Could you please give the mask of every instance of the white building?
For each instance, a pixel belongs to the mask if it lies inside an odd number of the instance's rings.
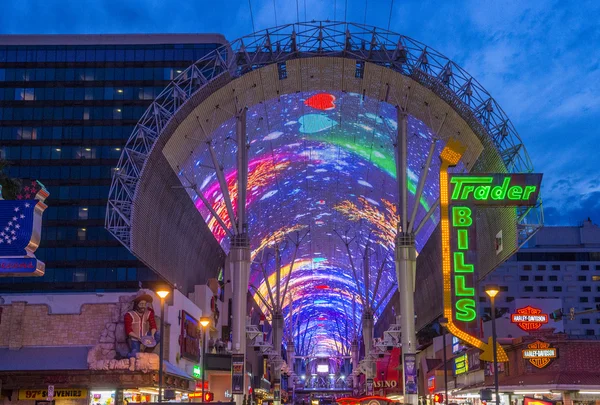
[[[578,335],[600,335],[600,311],[577,315],[579,312],[600,309],[600,226],[593,224],[589,218],[581,226],[561,227],[544,227],[528,242],[527,246],[521,249],[506,262],[491,273],[481,282],[479,300],[481,314],[490,312],[489,300],[484,291],[484,286],[488,283],[498,284],[501,290],[496,299],[496,307],[505,311],[509,314],[525,302],[536,302],[547,311],[562,309],[566,316],[564,320],[564,329],[566,333]],[[568,314],[573,307],[576,314],[574,320],[570,320]],[[552,309],[551,305],[557,306],[558,301],[548,299],[560,299],[563,305]],[[550,319],[549,327],[555,326]]]

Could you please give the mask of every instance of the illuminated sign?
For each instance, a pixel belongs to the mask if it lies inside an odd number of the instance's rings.
[[[448,169],[457,165],[466,149],[457,141],[450,139],[440,154],[441,163],[440,168],[440,215],[442,250],[443,291],[444,295],[444,316],[447,320],[447,328],[450,333],[466,343],[483,351],[480,356],[481,360],[493,362],[493,350],[492,338],[486,343],[462,329],[459,324],[474,320],[476,316],[475,290],[470,277],[474,271],[474,265],[469,262],[466,254],[469,249],[469,235],[473,221],[471,208],[464,205],[456,205],[452,207],[452,215],[453,235],[457,245],[452,252],[449,207],[451,201],[449,189],[449,178]],[[497,361],[502,362],[508,362],[508,357],[501,345],[497,344]],[[458,183],[462,187],[476,187],[472,184],[454,182],[454,189]],[[459,190],[456,195],[457,199],[462,198],[463,190]],[[467,200],[457,200],[456,203],[467,204]],[[470,194],[466,193],[464,199],[468,199]]]
[[[524,405],[554,405],[555,403],[556,402],[549,401],[528,397],[524,397],[523,404]]]
[[[548,366],[553,359],[557,358],[558,354],[556,348],[551,347],[549,343],[544,342],[540,341],[537,341],[530,344],[528,344],[528,348],[522,351],[522,357],[530,362],[531,364],[540,369]]]
[[[436,387],[435,382],[435,376],[430,376],[428,379],[427,383],[428,387],[428,391],[432,393],[433,392],[434,392]]]
[[[456,203],[491,206],[535,206],[537,202],[539,193],[542,176],[541,174],[453,174],[450,179],[451,195],[451,200]]]
[[[44,274],[45,266],[43,262],[37,260],[34,253],[39,246],[41,234],[42,216],[47,206],[43,201],[50,195],[40,182],[33,182],[24,187],[24,194],[20,194],[17,200],[3,200],[0,186],[0,276],[40,276]]]
[[[88,395],[88,390],[80,388],[58,389],[58,388],[54,390],[54,399],[87,399]],[[47,389],[22,389],[18,391],[18,400],[46,400],[48,396],[48,392]]]
[[[193,368],[192,374],[194,378],[202,378],[202,371],[200,365],[194,365]]]
[[[515,314],[511,314],[511,322],[517,324],[522,330],[527,331],[536,330],[541,328],[543,324],[548,323],[548,314],[543,314],[541,309],[536,308],[529,306],[517,309]]]
[[[374,388],[393,388],[397,387],[398,383],[397,381],[393,380],[378,380],[374,381]]]
[[[454,367],[455,375],[459,375],[468,372],[469,368],[468,358],[466,354],[459,356],[454,359]]]

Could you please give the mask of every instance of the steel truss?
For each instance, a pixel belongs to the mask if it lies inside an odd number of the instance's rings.
[[[286,74],[286,61],[301,58],[326,57],[341,57],[357,61],[357,72],[367,62],[386,67],[411,78],[432,91],[454,109],[480,138],[497,149],[508,172],[528,173],[533,171],[532,162],[515,128],[503,110],[482,85],[457,64],[438,52],[411,38],[376,27],[352,23],[327,21],[289,24],[256,32],[233,41],[217,49],[188,67],[163,90],[139,120],[123,150],[111,184],[105,224],[110,233],[131,251],[131,223],[133,203],[137,186],[146,162],[157,140],[169,121],[196,92],[207,86],[219,87],[247,73],[271,64],[277,64],[281,76]],[[541,200],[535,210],[518,212],[520,243],[524,243],[543,223]]]

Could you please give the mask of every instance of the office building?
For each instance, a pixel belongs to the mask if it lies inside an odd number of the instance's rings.
[[[117,166],[121,151],[139,118],[167,84],[185,68],[226,42],[222,35],[210,34],[188,35],[0,35],[0,158],[10,162],[9,174],[15,178],[40,180],[50,193],[44,219],[42,242],[35,255],[46,264],[46,274],[40,278],[0,278],[0,292],[55,290],[87,291],[123,289],[137,289],[140,282],[151,285],[158,277],[116,241],[104,228],[106,203],[112,176]]]

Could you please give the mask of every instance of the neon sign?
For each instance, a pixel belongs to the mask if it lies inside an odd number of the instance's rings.
[[[549,365],[552,360],[558,357],[557,349],[550,346],[550,344],[545,342],[537,341],[530,344],[528,344],[528,348],[522,351],[522,357],[527,360],[533,365],[538,368],[543,368]]]
[[[468,372],[469,368],[468,358],[466,354],[462,354],[464,355],[455,358],[454,361],[454,367],[455,375],[458,375],[463,374]]]
[[[473,278],[476,268],[469,259],[470,237],[475,228],[473,213],[473,206],[531,206],[536,205],[542,174],[467,174],[454,174],[449,177],[448,169],[457,165],[466,149],[463,145],[451,138],[440,155],[441,162],[440,171],[440,219],[442,238],[442,261],[444,304],[444,316],[447,320],[447,328],[451,334],[470,345],[482,350],[480,360],[493,362],[493,345],[491,336],[487,344],[461,328],[461,324],[473,321],[477,315]],[[508,355],[498,343],[496,348],[498,362],[508,362]]]
[[[536,308],[529,306],[517,309],[516,313],[511,315],[511,322],[517,324],[522,330],[527,331],[536,330],[541,328],[543,324],[548,323],[548,314],[543,314],[541,309]]]
[[[459,174],[453,174],[450,181],[452,190],[451,195],[451,201],[459,203],[478,205],[513,206],[532,206],[536,204],[538,198],[542,176],[541,174],[487,174],[483,175]]]

